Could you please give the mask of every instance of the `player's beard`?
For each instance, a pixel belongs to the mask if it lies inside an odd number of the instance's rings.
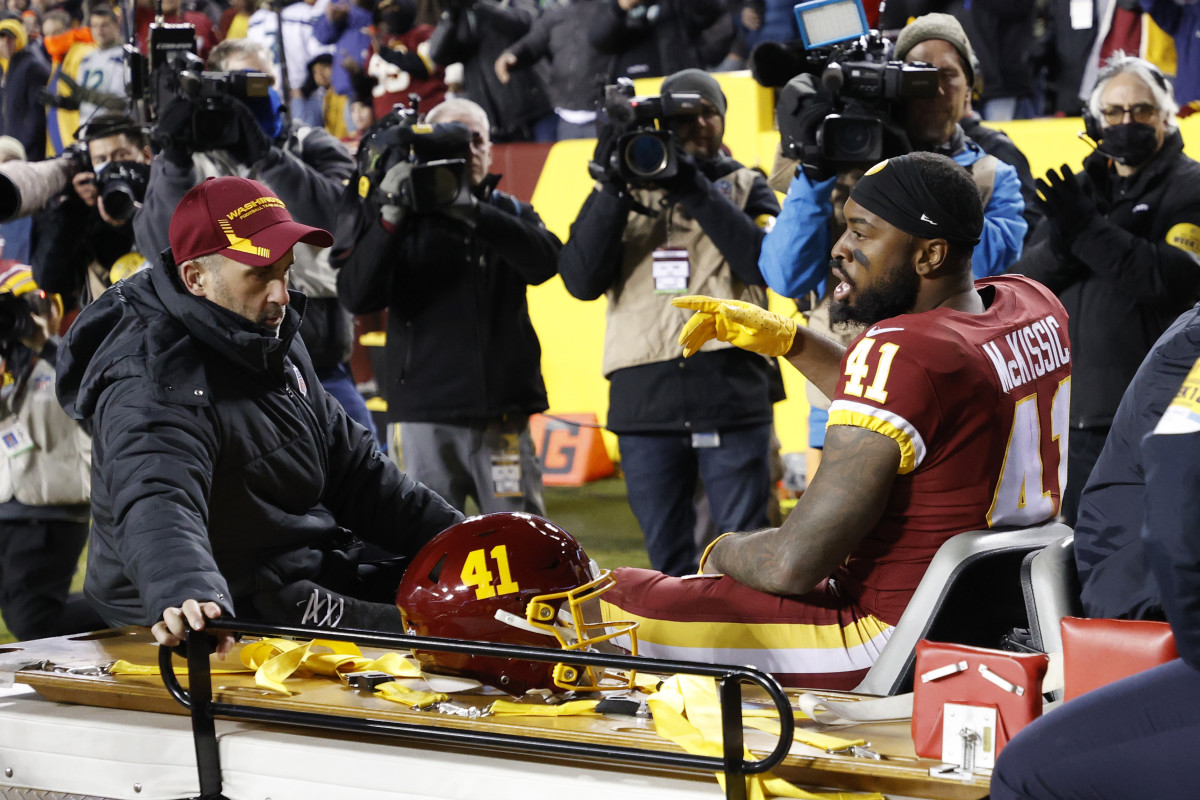
[[[862,290],[852,303],[847,300],[836,300],[831,303],[829,311],[831,322],[835,324],[854,322],[870,326],[884,319],[907,313],[915,306],[920,286],[920,278],[908,264],[898,264],[889,274],[874,285]]]

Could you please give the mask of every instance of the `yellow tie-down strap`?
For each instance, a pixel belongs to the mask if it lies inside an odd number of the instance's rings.
[[[708,677],[677,675],[664,681],[659,691],[647,699],[658,734],[678,745],[690,754],[717,757],[723,756],[720,704],[714,679]],[[808,792],[769,774],[747,776],[748,800],[760,800],[772,796],[813,800],[885,800],[880,793]],[[753,709],[744,712],[746,726],[778,734],[780,725],[777,719],[763,718],[777,716],[772,709]],[[841,749],[863,741],[846,739],[812,732],[797,733],[797,740],[819,747]],[[725,774],[717,773],[717,781],[725,788]],[[750,751],[746,748],[744,757],[750,758]]]
[[[218,667],[211,670],[214,675],[254,671],[256,686],[289,697],[292,693],[283,683],[301,669],[310,674],[338,677],[344,673],[368,671],[382,672],[397,678],[421,678],[421,669],[414,659],[390,651],[376,660],[363,656],[358,646],[350,642],[318,639],[302,642],[278,638],[268,638],[247,643],[241,650],[242,667]],[[159,675],[158,666],[140,665],[121,660],[114,663],[110,670],[112,674]],[[175,667],[176,675],[186,675],[186,668]]]
[[[283,683],[298,671],[334,677],[353,672],[382,672],[397,678],[422,678],[419,664],[412,658],[391,651],[376,659],[364,657],[356,644],[343,641],[317,639],[306,642],[277,638],[267,638],[245,644],[240,653],[242,665],[212,669],[212,674],[254,673],[257,687],[287,696],[293,694]],[[639,688],[656,690],[646,699],[659,735],[695,755],[722,757],[721,712],[714,679],[699,676],[675,675],[662,680],[646,675]],[[748,776],[748,800],[762,800],[770,796],[816,800],[885,800],[879,793],[808,792],[770,774]],[[535,705],[497,699],[487,711],[496,716],[557,716],[596,715],[597,700],[578,700],[555,705]],[[416,690],[394,681],[376,686],[376,697],[415,708],[425,708],[448,699],[447,694]],[[809,731],[796,731],[795,740],[825,750],[842,750],[865,741]],[[781,729],[775,709],[753,708],[742,710],[743,725],[778,736]],[[110,669],[112,674],[158,675],[159,667],[118,660]],[[717,779],[724,789],[725,774],[717,773]],[[178,667],[175,674],[186,675],[186,668]],[[750,750],[746,749],[743,757],[751,758]]]

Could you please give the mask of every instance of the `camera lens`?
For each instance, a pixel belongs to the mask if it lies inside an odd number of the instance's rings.
[[[826,118],[822,126],[821,135],[824,157],[832,161],[845,162],[873,162],[881,159],[882,147],[882,124],[878,119],[853,117]]]
[[[460,174],[448,166],[439,165],[432,169],[431,186],[434,204],[438,207],[450,205],[457,197],[461,187]]]
[[[116,220],[127,220],[133,217],[136,211],[136,204],[143,201],[149,175],[149,166],[137,162],[107,162],[97,172],[96,183],[107,214]]]
[[[667,167],[669,156],[668,146],[662,137],[654,133],[644,133],[633,136],[624,147],[624,161],[628,168],[635,176],[643,178],[654,178]]]
[[[105,210],[112,219],[127,220],[133,217],[135,210],[135,200],[132,188],[126,182],[118,180],[106,185],[102,196]]]

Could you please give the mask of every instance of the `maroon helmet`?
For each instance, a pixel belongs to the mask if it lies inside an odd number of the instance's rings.
[[[419,551],[404,573],[396,598],[408,634],[588,651],[593,644],[628,635],[627,649],[636,654],[636,622],[585,622],[581,606],[614,586],[610,571],[599,571],[573,536],[550,521],[526,513],[499,512],[470,518],[440,533]],[[614,677],[589,667],[421,650],[416,656],[433,670],[469,676],[516,695],[531,689],[576,690],[628,689],[632,684],[632,672],[617,684],[601,679]]]

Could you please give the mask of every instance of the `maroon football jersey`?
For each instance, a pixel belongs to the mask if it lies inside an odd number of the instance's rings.
[[[894,439],[901,448],[901,465],[882,519],[833,576],[845,597],[886,622],[896,624],[936,551],[951,536],[967,530],[1040,524],[1057,514],[1065,475],[1070,394],[1070,351],[1065,310],[1048,288],[1019,276],[1000,276],[975,282],[987,308],[981,315],[946,309],[893,317],[873,325],[849,346],[842,362],[842,373],[827,424],[865,427]]]

